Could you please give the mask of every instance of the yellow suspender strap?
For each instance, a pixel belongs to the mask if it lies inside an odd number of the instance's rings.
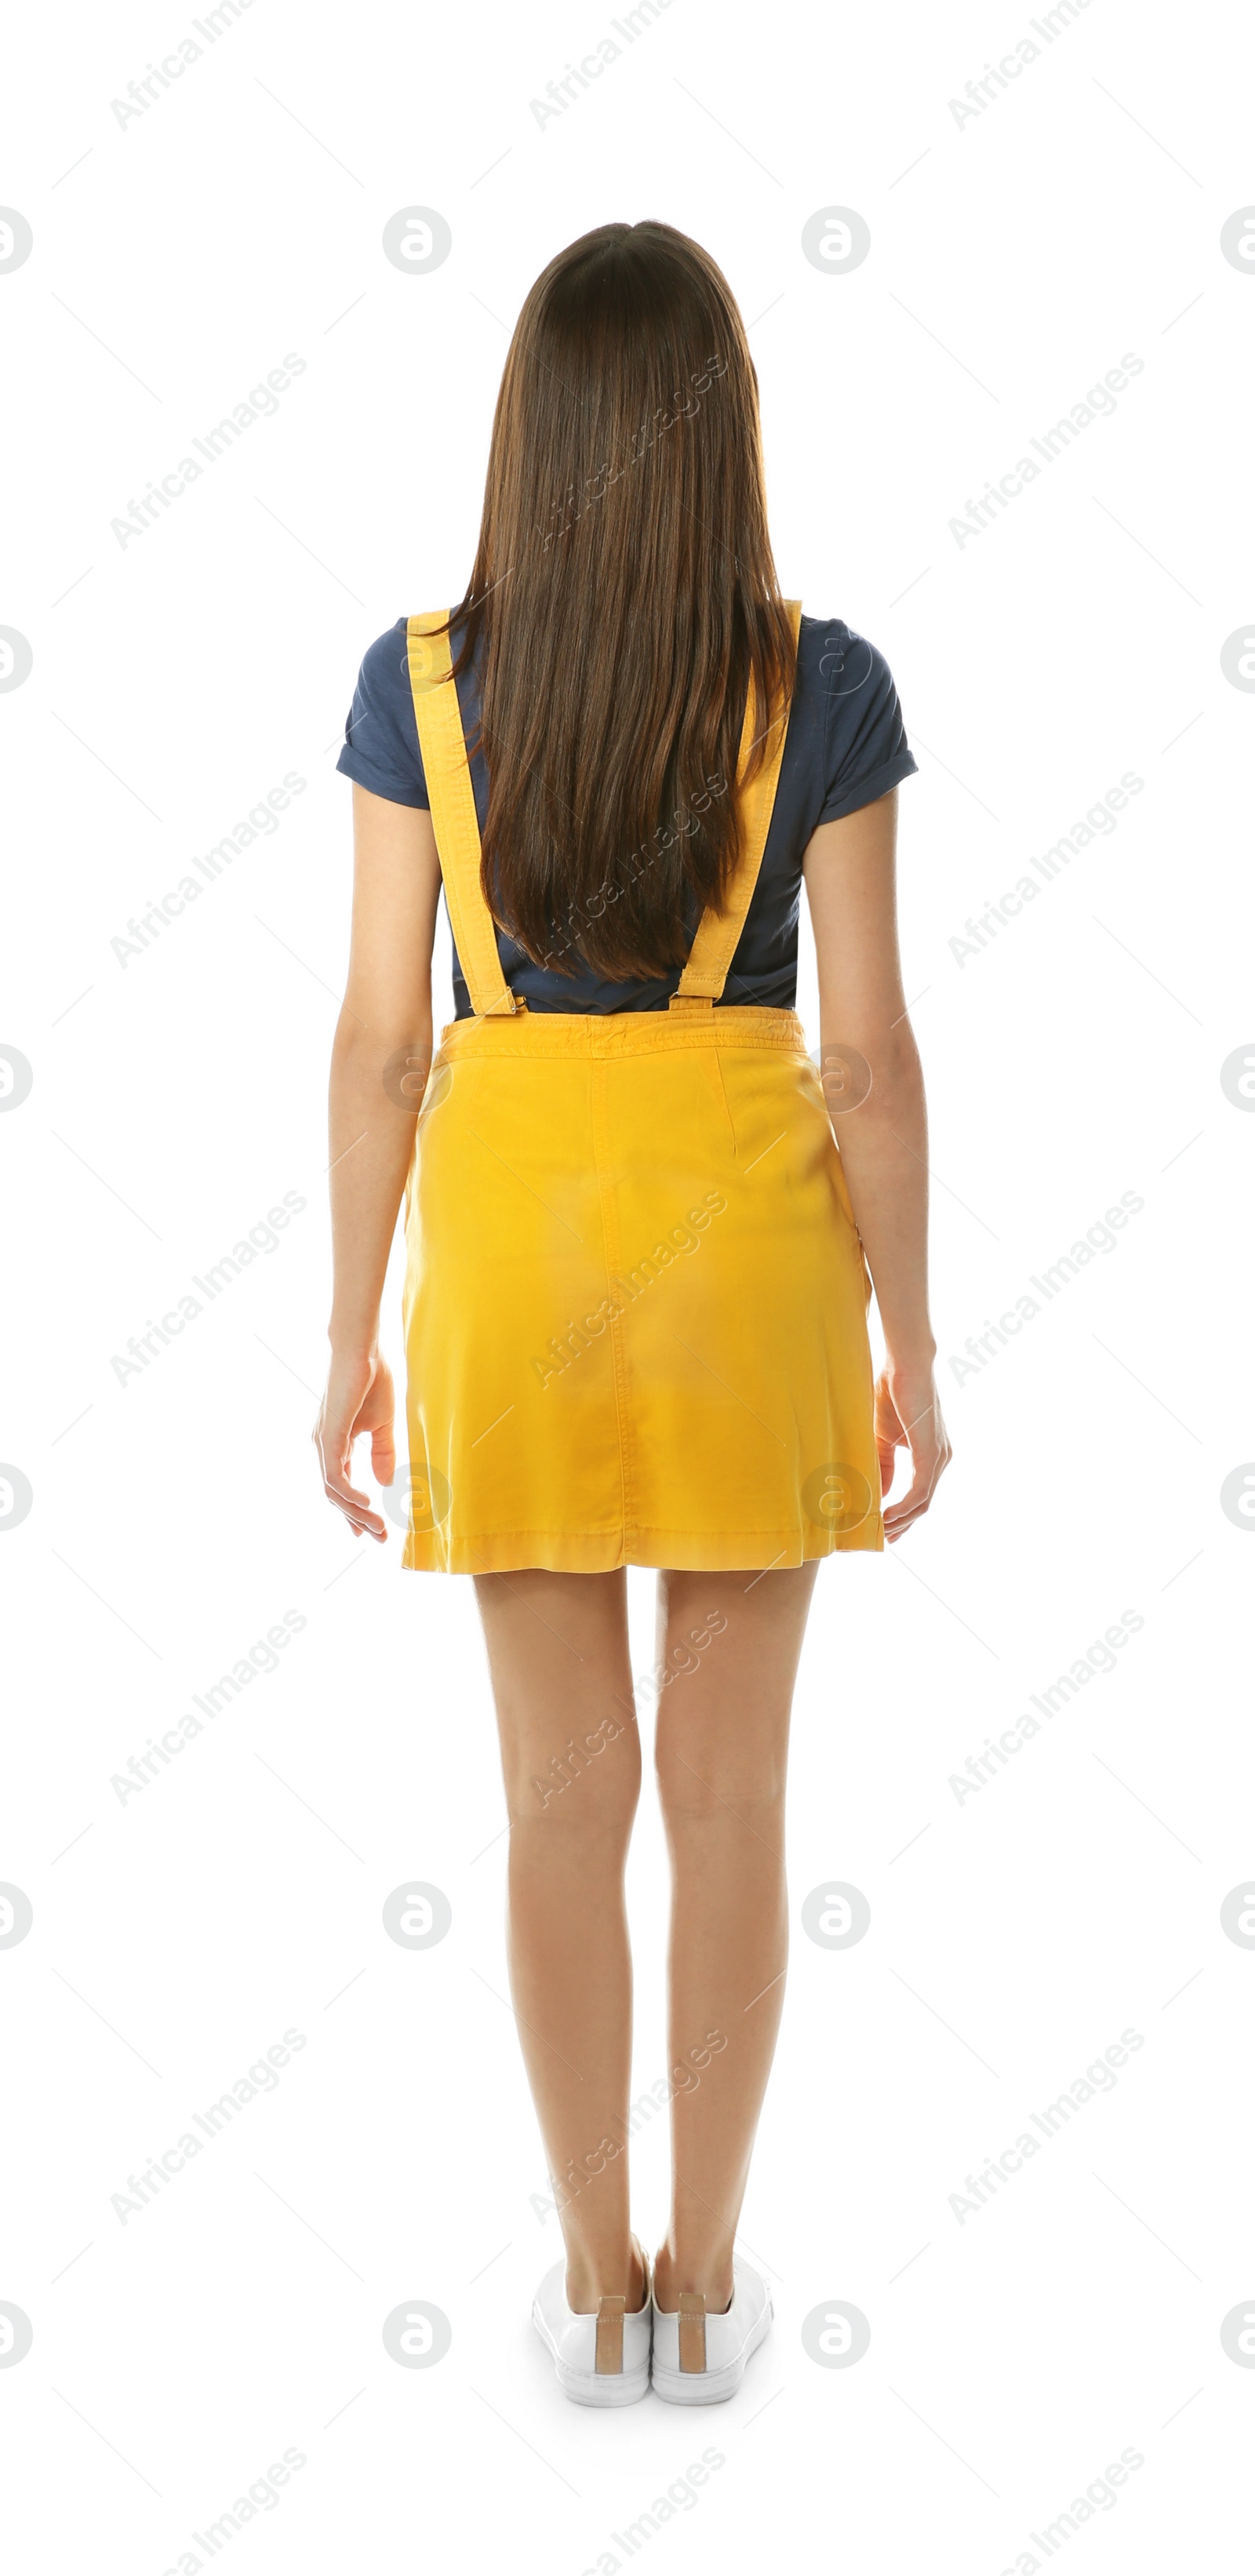
[[[476,1017],[512,1014],[519,1008],[501,969],[494,925],[481,889],[481,841],[457,692],[451,677],[451,644],[442,612],[411,616],[407,624],[408,666],[431,814],[455,945]],[[750,687],[737,760],[742,849],[723,912],[704,912],[671,1007],[709,1008],[720,998],[753,896],[768,835],[787,731],[787,713],[770,728],[774,738],[765,764],[749,788],[740,784],[755,735],[757,712]],[[800,628],[801,602],[785,601],[796,650]]]
[[[704,1010],[720,998],[755,889],[768,834],[787,732],[787,710],[783,720],[776,719],[767,760],[749,788],[737,786],[741,825],[741,854],[723,912],[708,908],[701,918],[671,1009],[683,1008],[687,1003]],[[754,736],[757,718],[752,685],[748,696],[738,760],[738,782],[742,777]],[[785,601],[796,653],[800,630],[801,602]]]
[[[450,634],[432,632],[446,622],[442,612],[411,616],[407,623],[408,668],[430,808],[455,946],[475,1016],[513,1014],[518,1007],[502,973],[493,921],[481,889],[481,840],[456,686],[451,677]]]

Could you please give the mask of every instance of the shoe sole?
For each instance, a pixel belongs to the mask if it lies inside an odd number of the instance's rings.
[[[532,2322],[554,2365],[558,2386],[571,2402],[597,2408],[621,2407],[640,2401],[648,2392],[650,2376],[648,2363],[641,2364],[633,2371],[616,2373],[590,2374],[574,2372],[557,2360],[547,2331],[534,2307]]]
[[[719,2370],[696,2373],[673,2371],[654,2362],[652,2370],[652,2383],[655,2393],[666,2402],[684,2405],[701,2405],[725,2402],[737,2393],[743,2381],[747,2364],[769,2333],[774,2318],[769,2299],[762,2315],[753,2329],[742,2352],[736,2359]]]

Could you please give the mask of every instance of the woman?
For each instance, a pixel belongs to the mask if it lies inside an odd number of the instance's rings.
[[[818,1560],[899,1537],[926,1508],[946,1457],[925,1288],[925,1109],[897,964],[893,879],[896,784],[914,769],[889,670],[864,639],[780,601],[767,528],[755,372],[734,298],[709,255],[668,225],[604,225],[554,258],[524,302],[497,402],[478,555],[459,608],[401,621],[366,654],[339,764],[354,782],[356,863],[351,962],[330,1083],[334,1286],[329,1380],[316,1434],[328,1496],[356,1531],[384,1540],[387,1526],[352,1479],[353,1442],[368,1435],[377,1482],[394,1480],[393,1386],[378,1344],[379,1300],[402,1191],[407,1199],[408,1567],[473,1574],[491,1667],[510,1820],[509,1951],[521,2043],[561,2212],[567,2258],[542,2283],[533,2314],[570,2398],[615,2405],[645,2393],[697,2404],[731,2396],[772,2318],[766,2283],[732,2249],[781,2007],[787,1936],[782,1807],[791,1696]],[[670,2226],[651,2268],[630,2230],[627,2157],[631,1975],[622,1881],[641,1772],[623,1570],[659,1569],[656,1765],[674,1878],[669,1999],[674,2187]],[[823,1085],[793,1010],[801,880],[818,943]],[[433,1057],[429,960],[442,881],[454,936],[456,1016]],[[888,1356],[874,1390],[865,1319],[873,1280]],[[909,1491],[882,1520],[881,1499],[904,1441],[913,1457]]]

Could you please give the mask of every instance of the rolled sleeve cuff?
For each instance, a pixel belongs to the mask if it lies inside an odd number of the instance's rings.
[[[382,798],[413,809],[430,810],[429,799],[426,793],[416,789],[413,782],[389,773],[346,743],[341,750],[336,765],[337,770]]]
[[[878,800],[909,775],[917,772],[918,765],[912,752],[904,747],[893,759],[826,803],[818,819],[819,823],[841,818],[853,813]]]

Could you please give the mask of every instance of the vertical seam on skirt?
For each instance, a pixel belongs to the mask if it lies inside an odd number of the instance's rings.
[[[609,1142],[606,1090],[611,1068],[607,1062],[595,1059],[589,1064],[590,1103],[595,1175],[609,1298],[616,1305],[619,1301],[613,1284],[621,1267],[613,1177],[606,1180]],[[607,1320],[610,1337],[620,1483],[620,1508],[625,1562],[630,1534],[635,1531],[635,1460],[631,1445],[631,1416],[628,1398],[623,1312]]]
[[[722,1050],[716,1048],[712,1051],[717,1084],[722,1100],[732,1145],[733,1164],[739,1166],[739,1143],[727,1093],[722,1061]]]

